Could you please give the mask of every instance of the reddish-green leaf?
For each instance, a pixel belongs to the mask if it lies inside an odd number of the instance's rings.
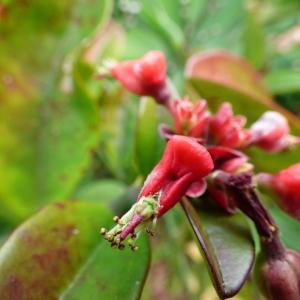
[[[127,249],[123,252],[113,249],[109,245],[99,234],[99,227],[111,225],[111,214],[99,204],[88,202],[74,202],[55,203],[45,208],[23,224],[16,230],[0,250],[0,290],[1,300],[10,300],[15,299],[22,300],[41,299],[45,300],[60,299],[138,299],[149,264],[149,252],[148,243],[145,237],[138,241],[140,248],[138,252],[134,253]]]
[[[192,227],[201,248],[204,257],[207,263],[212,280],[216,290],[221,299],[232,297],[239,291],[245,282],[253,265],[255,252],[254,247],[254,243],[252,239],[250,229],[246,220],[240,214],[230,215],[225,215],[218,212],[212,212],[200,210],[194,207],[187,199],[182,199],[182,205]]]
[[[61,62],[72,50],[84,47],[81,42],[94,32],[97,27],[107,22],[113,2],[105,0],[76,1],[71,5],[61,2],[50,1],[46,3],[34,0],[25,5],[16,5],[8,10],[7,20],[1,24],[1,30],[6,42],[0,50],[0,66],[5,83],[0,85],[1,102],[0,115],[1,120],[0,129],[0,208],[1,217],[15,224],[46,203],[68,197],[82,176],[90,161],[93,151],[97,146],[99,134],[99,120],[98,107],[94,98],[88,94],[77,65],[73,65],[74,60],[70,59],[66,65]],[[16,25],[23,16],[22,26]]]
[[[201,89],[203,83],[210,83],[229,89],[232,93],[236,93],[249,98],[252,99],[269,102],[271,96],[262,84],[260,76],[245,60],[234,55],[226,51],[208,51],[193,55],[188,61],[186,67],[186,77]]]

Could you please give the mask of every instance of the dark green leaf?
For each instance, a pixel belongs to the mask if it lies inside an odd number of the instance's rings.
[[[7,300],[16,299],[20,300],[39,299],[47,300],[54,299],[125,299],[138,299],[147,272],[149,261],[149,252],[148,243],[144,236],[138,243],[140,247],[138,252],[134,253],[127,249],[123,252],[113,249],[109,245],[99,234],[99,227],[111,225],[111,214],[99,204],[88,202],[65,202],[51,205],[44,209],[27,221],[17,229],[0,250],[0,288],[1,300]]]
[[[234,296],[241,288],[245,282],[253,265],[255,252],[254,245],[248,223],[241,214],[230,215],[226,215],[219,213],[206,212],[202,210],[198,210],[186,199],[182,199],[182,205],[191,225],[202,250],[203,255],[206,260],[212,280],[217,292],[222,299]]]
[[[61,299],[66,300],[81,300],[87,298],[103,300],[101,299],[126,299],[130,300],[139,299],[149,264],[149,250],[147,249],[148,245],[144,235],[138,243],[143,248],[138,250],[140,253],[133,253],[131,250],[127,249],[121,252],[117,250],[113,250],[105,243],[101,243],[85,266],[81,270],[70,287],[62,294]]]

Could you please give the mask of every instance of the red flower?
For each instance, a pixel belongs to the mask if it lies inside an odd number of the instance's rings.
[[[165,58],[163,53],[159,51],[150,51],[140,58],[135,60],[130,60],[122,62],[118,64],[111,69],[111,75],[116,79],[122,84],[124,88],[133,93],[142,96],[150,96],[154,97],[158,101],[163,103],[169,95],[166,86],[166,63]]]
[[[204,100],[200,100],[195,103],[191,102],[187,96],[182,100],[176,100],[172,105],[171,112],[173,116],[176,133],[194,137],[201,137],[207,128],[208,123],[209,119],[209,113],[207,110],[207,102]]]
[[[173,135],[167,144],[165,151],[161,160],[149,175],[144,184],[136,203],[132,207],[120,220],[120,222],[113,229],[108,232],[103,230],[103,233],[107,239],[118,246],[122,245],[122,241],[130,234],[133,234],[136,227],[141,223],[145,224],[154,220],[160,217],[175,205],[189,190],[197,182],[202,182],[203,178],[213,169],[213,162],[207,150],[194,139],[189,137]]]
[[[289,134],[290,129],[289,128],[288,123],[285,117],[279,113],[274,111],[268,111],[261,116],[251,127],[251,143],[256,145],[266,151],[274,152],[281,151],[287,149],[291,146],[300,142],[300,139],[290,135]]]
[[[245,117],[239,115],[235,116],[233,114],[231,104],[225,102],[219,109],[215,116],[211,118],[209,126],[209,137],[213,142],[215,144],[231,148],[239,148],[245,146],[249,143],[250,136],[250,132],[243,128],[246,122]]]
[[[281,171],[272,177],[272,185],[275,191],[279,197],[277,197],[277,201],[279,206],[290,215],[299,220],[300,220],[300,163],[291,166]]]

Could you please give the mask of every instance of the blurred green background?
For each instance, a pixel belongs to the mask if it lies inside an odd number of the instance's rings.
[[[52,286],[63,299],[97,299],[89,283],[74,292],[61,292],[76,270],[101,243],[98,232],[103,223],[110,224],[107,215],[124,212],[136,196],[136,190],[161,156],[165,144],[158,135],[157,128],[160,122],[170,123],[168,114],[150,99],[141,100],[123,90],[118,83],[108,80],[99,81],[94,79],[95,72],[103,60],[110,58],[119,60],[135,58],[152,49],[160,49],[165,53],[168,63],[168,74],[182,96],[192,91],[184,76],[185,63],[193,53],[214,49],[226,49],[246,59],[260,74],[264,83],[277,102],[300,117],[300,0],[79,0],[5,0],[0,2],[0,230],[2,242],[22,222],[50,203],[68,200],[79,200],[83,208],[67,211],[63,216],[45,212],[45,219],[57,218],[57,226],[64,226],[62,218],[74,217],[74,222],[89,232],[87,240],[80,238],[77,245],[90,249],[79,253],[67,275],[62,270],[60,283]],[[153,299],[175,300],[189,299],[210,300],[217,299],[190,231],[181,209],[177,207],[165,217],[158,226],[156,237],[152,240],[152,265],[142,296],[142,300]],[[134,278],[119,288],[121,294],[111,291],[100,299],[136,299],[140,292],[146,268],[139,269],[139,262],[145,266],[149,263],[149,247],[146,237],[141,240],[140,254],[128,256],[137,262],[126,276]],[[270,204],[275,217],[282,227],[286,244],[300,251],[300,246],[297,242],[299,225]],[[276,157],[270,161],[268,168],[276,170],[299,159],[298,152]],[[259,299],[255,287],[248,283],[236,299]],[[27,225],[30,231],[40,229],[40,234],[50,226],[46,221],[42,225],[34,217]],[[19,255],[27,257],[28,251],[20,255],[18,243],[13,240],[12,262]],[[96,265],[102,261],[107,250],[100,249],[99,259],[94,258]],[[236,111],[243,110],[243,103],[229,98],[235,104]],[[115,254],[111,254],[122,269],[122,259]],[[261,170],[266,160],[262,158],[256,162]],[[6,272],[0,260],[0,278]],[[201,92],[193,90],[193,97],[201,97]],[[253,102],[249,107],[254,111],[259,110]],[[42,296],[31,296],[35,299],[49,299]],[[104,272],[105,279],[113,276]],[[92,204],[95,208],[84,208]],[[24,236],[23,230],[17,235]]]

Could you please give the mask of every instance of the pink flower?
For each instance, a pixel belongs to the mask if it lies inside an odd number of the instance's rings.
[[[183,100],[177,100],[173,103],[171,111],[174,119],[174,124],[176,133],[193,137],[201,137],[207,129],[209,118],[209,113],[207,109],[207,104],[206,100],[199,100],[195,103],[191,102],[188,97],[184,97]]]
[[[243,128],[246,122],[246,118],[240,115],[234,116],[232,110],[231,104],[225,102],[219,109],[215,116],[211,117],[209,128],[209,137],[213,144],[214,144],[231,148],[240,148],[245,146],[249,143],[250,137],[250,132],[246,129]]]

